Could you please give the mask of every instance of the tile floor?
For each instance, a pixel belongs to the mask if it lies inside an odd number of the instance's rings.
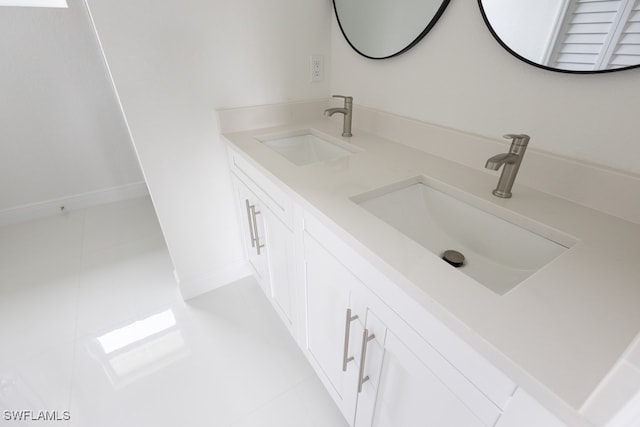
[[[0,228],[0,413],[0,427],[58,425],[75,427],[224,426],[330,427],[347,425],[255,282],[249,278],[185,302],[174,284],[171,262],[148,197],[65,213],[58,216]],[[6,417],[23,415],[26,410],[34,417],[52,416],[69,421],[17,421]]]

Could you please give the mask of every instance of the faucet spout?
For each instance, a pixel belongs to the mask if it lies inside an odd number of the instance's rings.
[[[347,114],[348,112],[349,111],[345,108],[341,108],[337,107],[338,108],[329,108],[325,110],[324,111],[325,116],[331,117],[333,114],[338,113]]]
[[[508,164],[515,164],[518,160],[519,155],[511,153],[503,153],[505,154],[500,154],[493,156],[487,160],[485,168],[490,169],[496,171],[503,165]]]
[[[493,170],[497,170],[504,165],[502,172],[499,179],[497,187],[492,192],[495,196],[503,198],[510,198],[512,195],[511,190],[524,155],[528,143],[531,138],[527,135],[522,134],[518,135],[510,134],[504,138],[511,138],[512,142],[508,153],[498,154],[488,159],[484,167]]]

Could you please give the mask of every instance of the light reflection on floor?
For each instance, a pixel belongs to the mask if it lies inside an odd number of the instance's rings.
[[[88,342],[89,346],[89,352],[100,362],[112,385],[117,388],[122,387],[136,380],[160,370],[184,357],[188,356],[190,352],[178,327],[172,309],[168,309],[158,313],[113,330]]]

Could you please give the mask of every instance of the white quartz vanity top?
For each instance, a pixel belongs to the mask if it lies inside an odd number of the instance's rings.
[[[225,138],[259,169],[281,183],[295,201],[323,221],[420,304],[437,316],[464,339],[522,385],[546,390],[577,412],[621,358],[640,330],[640,226],[520,185],[516,182],[511,199],[500,199],[490,194],[497,182],[497,175],[483,172],[356,130],[352,138],[340,138],[340,125],[329,119],[288,126],[225,134]],[[445,263],[441,259],[378,219],[349,199],[355,195],[419,175],[442,182],[548,227],[576,242],[570,249],[504,295],[496,294]],[[291,131],[311,127],[362,149],[349,156],[332,161],[297,167],[258,141],[255,136]],[[478,159],[480,165],[487,159]]]

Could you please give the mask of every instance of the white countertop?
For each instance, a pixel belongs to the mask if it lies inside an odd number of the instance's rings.
[[[346,236],[352,247],[369,260],[416,301],[439,318],[486,357],[522,385],[546,390],[570,408],[579,411],[596,388],[621,358],[640,330],[640,226],[529,188],[515,184],[512,199],[500,199],[490,194],[497,182],[496,174],[486,173],[356,130],[352,138],[340,138],[340,126],[330,119],[265,129],[225,134],[225,138],[255,166],[281,183],[295,201],[318,216],[342,237]],[[447,184],[484,201],[505,208],[534,227],[539,223],[576,242],[572,247],[504,295],[500,296],[445,263],[435,255],[352,202],[350,197],[419,175]],[[255,136],[281,133],[311,127],[362,149],[349,156],[333,161],[302,166],[296,166],[258,141]]]

